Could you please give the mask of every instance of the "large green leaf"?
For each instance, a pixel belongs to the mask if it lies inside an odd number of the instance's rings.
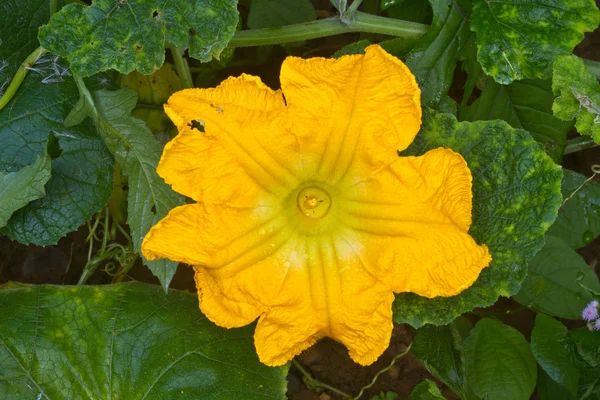
[[[128,74],[135,69],[146,75],[161,67],[164,61],[164,49],[166,45],[173,45],[183,49],[189,48],[189,55],[204,62],[209,61],[214,57],[218,57],[233,35],[238,21],[237,0],[174,0],[170,1],[154,0],[95,0],[90,7],[77,3],[69,4],[51,18],[50,22],[39,30],[39,38],[43,47],[59,55],[67,58],[73,71],[80,76],[89,76],[101,71],[115,69],[124,74]]]
[[[538,365],[537,392],[541,400],[577,400],[577,397],[570,394],[568,390],[555,381]]]
[[[481,319],[471,331],[464,343],[466,358],[466,364],[467,378],[471,389],[481,398],[489,400],[526,400],[530,398],[536,383],[536,362],[529,348],[529,344],[523,335],[515,329],[496,320],[488,319]]]
[[[50,17],[50,8],[48,0],[30,0],[26,1],[18,0],[4,0],[0,2],[0,15],[2,15],[2,23],[0,23],[0,88],[5,88],[22,62],[33,51],[40,45],[37,39],[37,31],[38,27],[47,22]]]
[[[474,0],[471,28],[477,35],[478,59],[486,73],[494,78],[498,83],[505,84],[525,78],[549,78],[554,60],[562,55],[569,54],[584,37],[584,32],[591,32],[598,26],[600,14],[593,0],[512,0],[508,1],[488,0]]]
[[[429,323],[437,325],[447,324],[459,315],[474,308],[493,304],[499,296],[510,296],[518,291],[527,271],[528,262],[543,245],[545,232],[555,219],[561,202],[560,185],[562,175],[561,171],[544,152],[542,146],[534,141],[527,132],[511,128],[505,121],[495,121],[459,122],[450,114],[435,114],[425,108],[422,128],[415,141],[402,155],[420,155],[433,148],[447,147],[461,154],[467,162],[473,176],[473,222],[469,231],[478,243],[485,243],[489,248],[493,259],[489,267],[484,269],[475,283],[457,296],[446,298],[440,297],[429,299],[410,293],[399,294],[393,305],[394,321],[398,323],[406,322],[416,327]]]
[[[227,330],[215,326],[199,312],[196,295],[174,290],[167,295],[158,287],[139,283],[126,283],[117,285],[73,287],[55,286],[20,286],[0,289],[0,398],[7,399],[235,399],[285,399],[287,367],[274,368],[263,365],[258,361],[252,341],[252,327]]]
[[[310,0],[252,0],[247,23],[250,28],[255,29],[280,27],[286,25],[294,24],[316,20],[316,12]]]
[[[526,80],[506,85],[501,85],[492,80],[488,79],[480,97],[468,107],[461,107],[459,119],[467,121],[501,119],[507,122],[514,128],[519,128],[527,130],[535,140],[544,144],[546,151],[555,161],[560,162],[566,143],[567,132],[572,128],[572,123],[562,121],[554,117],[552,113],[553,94],[550,81],[538,80]]]
[[[545,247],[530,261],[528,274],[519,293],[514,296],[515,300],[524,305],[532,306],[542,312],[564,318],[575,319],[580,319],[582,310],[591,299],[590,293],[579,284],[582,284],[593,290],[600,291],[600,284],[592,268],[573,250],[562,239],[547,235]]]
[[[587,182],[581,189],[574,193],[588,178],[581,174],[565,169],[562,185],[562,191],[564,199],[571,197],[560,209],[557,220],[549,229],[548,234],[563,239],[567,244],[573,248],[580,248],[585,246],[600,235],[600,184],[594,181]]]
[[[455,69],[460,51],[467,41],[470,34],[467,20],[460,5],[455,0],[430,0],[434,15],[432,26],[429,30],[408,55],[406,63],[416,77],[422,92],[421,100],[423,104],[435,108],[446,94],[452,82]]]
[[[156,169],[161,153],[161,147],[143,121],[129,116],[137,101],[137,95],[135,91],[126,88],[116,91],[101,90],[90,93],[81,78],[76,78],[82,97],[67,118],[67,125],[78,123],[87,116],[91,118],[125,175],[129,177],[128,210],[127,222],[130,228],[135,251],[140,252],[142,240],[148,231],[174,207],[183,204],[183,200],[158,176]],[[166,291],[176,270],[177,263],[166,259],[150,261],[144,259],[145,263],[159,279]]]
[[[581,134],[590,135],[596,143],[600,143],[600,85],[594,75],[589,71],[580,58],[572,55],[560,57],[555,63],[552,86],[554,92],[558,97],[554,100],[553,110],[555,115],[562,120],[570,121],[576,119],[576,129]]]
[[[575,395],[577,391],[579,376],[579,372],[576,367],[573,356],[569,347],[568,330],[563,324],[546,315],[538,314],[535,320],[535,324],[531,336],[531,349],[534,356],[538,363],[550,377],[564,387],[570,392]]]
[[[50,131],[56,137],[62,153],[52,160],[52,176],[45,187],[46,194],[43,198],[30,203],[16,212],[2,231],[10,237],[23,243],[34,243],[40,245],[55,244],[62,237],[80,226],[105,205],[112,191],[113,158],[91,124],[83,124],[67,128],[63,124],[63,120],[78,99],[78,90],[72,78],[67,76],[50,78],[57,82],[41,83],[55,73],[53,68],[66,68],[48,58],[34,66],[37,70],[29,73],[14,98],[0,113],[0,170],[15,171],[34,162],[37,157],[44,153]]]
[[[428,379],[425,379],[414,388],[410,395],[408,400],[443,400],[445,399],[441,394],[436,384]]]
[[[49,134],[53,132],[63,153],[52,161],[52,176],[45,186],[46,195],[43,199],[32,202],[14,214],[2,232],[23,243],[34,243],[42,245],[54,244],[64,235],[80,226],[106,203],[112,188],[112,159],[101,140],[90,126],[82,126],[66,129],[61,123],[77,97],[77,90],[64,65],[47,55],[34,65],[13,99],[0,113],[0,171],[14,172],[31,164],[44,154]],[[48,1],[34,0],[25,2],[13,0],[0,1],[0,13],[2,21],[0,25],[0,88],[5,87],[25,58],[40,45],[37,40],[38,27],[50,19],[50,5]],[[57,72],[62,73],[63,77],[58,77]]]
[[[464,336],[466,337],[470,328],[470,323],[462,317],[460,317],[447,326],[427,326],[418,330],[413,341],[412,352],[415,357],[424,364],[428,371],[443,382],[463,399],[467,398],[468,390],[465,368],[465,357],[463,345]]]
[[[28,204],[29,202],[43,197],[45,194],[44,186],[51,176],[51,158],[45,154],[40,157],[37,157],[33,164],[26,166],[15,172],[10,173],[0,172],[0,228],[4,227],[14,212]]]

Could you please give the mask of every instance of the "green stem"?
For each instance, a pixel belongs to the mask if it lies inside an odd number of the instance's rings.
[[[584,63],[590,72],[596,76],[596,78],[600,78],[600,62],[584,59]]]
[[[353,18],[345,22],[338,17],[334,17],[298,24],[284,26],[279,28],[259,29],[254,29],[236,32],[227,46],[231,47],[243,47],[278,44],[299,41],[352,32],[365,32],[404,37],[420,37],[428,31],[429,26],[417,23],[372,15],[361,12],[356,12]]]
[[[173,56],[174,61],[176,70],[179,77],[184,88],[192,88],[194,87],[192,78],[189,66],[187,60],[184,56],[182,51],[178,47],[172,46],[170,49]]]
[[[84,284],[94,273],[100,264],[105,260],[114,257],[112,253],[106,251],[107,246],[109,237],[109,210],[106,206],[105,211],[103,231],[103,237],[101,247],[94,257],[90,261],[88,253],[88,261],[77,284],[79,286]],[[90,234],[90,247],[93,240],[93,234]],[[98,224],[96,222],[93,229],[95,230]]]
[[[20,66],[14,76],[11,82],[4,93],[0,99],[0,110],[2,110],[10,101],[15,95],[28,72],[28,68],[32,67],[39,58],[47,52],[47,50],[41,47],[39,47],[31,53]]]
[[[362,0],[354,0],[351,5],[347,8],[346,15],[352,15],[357,12],[358,8],[361,4],[364,1]]]
[[[315,390],[326,389],[345,398],[353,400],[359,400],[367,389],[371,388],[376,382],[380,375],[391,369],[397,360],[408,354],[412,346],[412,341],[405,351],[395,356],[387,367],[377,372],[377,373],[373,378],[370,383],[362,387],[359,393],[354,397],[336,388],[322,382],[314,378],[299,362],[292,358],[292,363],[303,375],[306,385],[311,389]]]
[[[374,376],[372,380],[369,384],[362,387],[358,395],[353,398],[353,400],[358,400],[363,396],[364,391],[372,387],[375,383],[380,375],[386,372],[391,369],[397,360],[408,354],[412,346],[412,341],[405,351],[395,356],[387,367],[381,370]]]
[[[577,152],[583,150],[598,146],[598,144],[596,144],[591,136],[581,136],[576,138],[568,140],[563,154],[568,154]]]
[[[306,383],[310,388],[315,389],[326,389],[339,395],[343,397],[343,398],[352,399],[352,396],[336,388],[322,382],[312,377],[310,373],[297,361],[294,359],[292,359],[292,364],[301,372],[304,377]]]

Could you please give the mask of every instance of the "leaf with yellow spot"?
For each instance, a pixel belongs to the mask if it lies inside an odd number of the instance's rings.
[[[544,246],[544,234],[556,218],[562,197],[560,192],[562,175],[561,169],[545,154],[542,145],[535,142],[526,131],[511,128],[505,121],[456,122],[456,118],[448,114],[438,114],[425,110],[423,128],[415,141],[402,155],[417,155],[441,146],[452,149],[464,157],[473,175],[473,222],[468,232],[479,242],[486,243],[493,257],[490,267],[484,269],[478,279],[471,287],[454,297],[428,299],[411,293],[397,295],[394,305],[394,321],[398,323],[409,323],[415,327],[420,327],[426,324],[445,325],[461,314],[476,308],[491,305],[501,296],[510,296],[519,291],[520,286],[526,275],[528,262]]]

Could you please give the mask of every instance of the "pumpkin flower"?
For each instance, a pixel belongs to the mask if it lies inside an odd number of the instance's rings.
[[[336,59],[288,57],[281,68],[281,90],[273,91],[256,77],[244,75],[227,79],[215,89],[186,89],[171,96],[165,109],[180,133],[166,145],[157,171],[176,191],[196,201],[176,208],[150,230],[141,247],[146,259],[167,258],[194,266],[201,311],[217,325],[228,328],[244,326],[259,318],[254,337],[259,360],[268,365],[282,365],[326,335],[346,345],[353,360],[365,366],[375,361],[389,345],[393,326],[391,307],[395,293],[410,292],[427,297],[454,296],[470,286],[492,259],[485,245],[478,245],[468,233],[471,223],[472,177],[464,158],[450,149],[438,148],[418,157],[398,157],[397,152],[408,148],[421,126],[420,91],[409,68],[376,45],[368,47],[364,55],[350,55]]]

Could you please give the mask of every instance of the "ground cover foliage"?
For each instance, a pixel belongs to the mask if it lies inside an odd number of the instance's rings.
[[[585,35],[598,29],[600,13],[593,0],[331,0],[179,0],[167,2],[155,0],[28,1],[6,0],[0,3],[0,235],[7,244],[0,251],[0,398],[255,399],[528,399],[535,395],[542,400],[600,399],[600,319],[597,315],[600,218],[599,147],[600,141],[600,63],[572,54]],[[392,306],[395,331],[386,359],[369,370],[367,379],[334,379],[336,365],[325,371],[312,368],[309,352],[280,368],[261,365],[251,339],[255,325],[232,329],[218,328],[199,311],[196,294],[191,276],[178,280],[175,274],[190,268],[169,260],[148,261],[139,252],[146,233],[173,208],[187,203],[155,171],[165,144],[178,133],[161,108],[171,94],[186,87],[208,88],[244,72],[259,75],[276,90],[280,63],[285,56],[336,58],[363,52],[373,42],[407,64],[422,90],[423,124],[415,140],[400,156],[418,156],[441,146],[461,154],[473,175],[473,222],[468,233],[489,247],[493,260],[472,286],[454,297],[425,298],[412,293],[397,294]],[[63,242],[71,247],[67,271],[59,278],[39,278],[50,258],[27,264],[29,279],[10,272],[11,251],[59,247]],[[413,381],[395,385],[393,374],[410,357],[426,371]],[[587,153],[592,160],[574,165],[572,159]],[[73,256],[74,245],[83,247],[83,257]]]

